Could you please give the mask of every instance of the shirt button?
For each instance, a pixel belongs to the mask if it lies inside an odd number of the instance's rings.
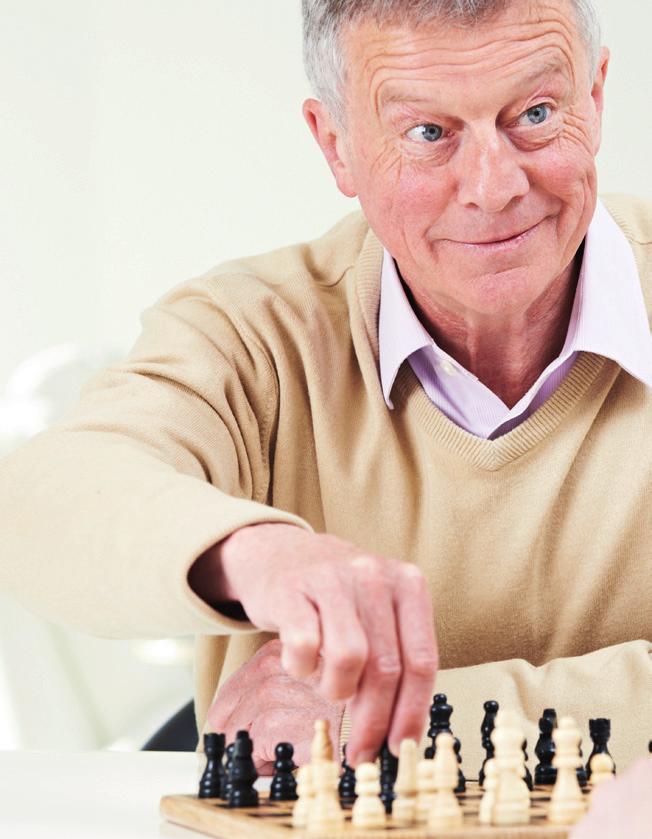
[[[445,374],[452,376],[456,375],[456,370],[454,366],[447,360],[443,361],[439,365]]]

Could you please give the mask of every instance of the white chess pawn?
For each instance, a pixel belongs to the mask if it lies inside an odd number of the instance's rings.
[[[310,757],[313,764],[322,761],[333,761],[333,749],[329,731],[329,723],[327,720],[317,719],[314,725],[314,736],[311,745]]]
[[[436,789],[433,776],[433,760],[429,759],[421,759],[417,765],[417,790],[416,813],[416,821],[418,825],[427,822],[429,813],[436,794]]]
[[[418,745],[416,741],[411,739],[403,739],[400,745],[398,771],[394,789],[396,797],[393,803],[392,816],[392,823],[398,826],[410,826],[415,822],[416,812]]]
[[[590,803],[592,805],[595,791],[600,785],[614,779],[614,763],[611,757],[607,754],[601,753],[597,753],[590,759],[591,779],[591,792],[589,798]]]
[[[308,763],[299,768],[297,775],[297,791],[298,799],[293,807],[292,820],[293,827],[298,828],[305,828],[308,823],[310,810],[314,796],[314,791],[312,781],[312,766]]]
[[[461,826],[463,821],[462,810],[454,792],[458,782],[458,767],[457,756],[454,749],[454,738],[450,733],[442,732],[436,738],[436,750],[433,762],[433,782],[436,792],[433,802],[428,815],[428,830],[435,832],[453,829]]]
[[[584,815],[586,808],[582,792],[577,779],[576,769],[581,763],[579,747],[581,738],[581,734],[574,720],[569,717],[564,717],[559,720],[558,727],[554,729],[552,735],[556,751],[553,761],[553,766],[557,768],[557,777],[552,792],[548,816],[549,822],[566,825],[575,823]]]
[[[498,782],[497,769],[495,759],[491,758],[485,763],[485,771],[484,794],[481,800],[479,808],[479,820],[481,824],[490,825],[492,822],[492,815],[495,802],[495,792]]]
[[[314,794],[309,810],[307,827],[309,833],[323,834],[340,829],[344,826],[344,813],[340,805],[337,789],[339,776],[339,768],[336,762],[323,760],[312,765],[312,783]]]
[[[492,813],[492,824],[498,826],[528,824],[530,819],[530,797],[527,785],[523,779],[523,768],[524,758],[522,747],[524,736],[516,715],[500,710],[496,716],[495,727],[491,737],[495,750],[494,758],[497,771],[497,782]]]
[[[380,798],[380,781],[379,770],[376,764],[370,763],[361,763],[356,770],[356,789],[357,797],[352,810],[352,827],[367,829],[385,828],[387,819],[384,805]]]

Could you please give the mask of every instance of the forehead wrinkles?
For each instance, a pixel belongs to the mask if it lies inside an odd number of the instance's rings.
[[[409,81],[435,81],[449,75],[470,77],[500,71],[514,64],[519,65],[515,72],[524,71],[523,60],[530,59],[533,66],[553,50],[559,53],[565,76],[575,83],[576,76],[574,45],[576,38],[573,22],[558,14],[548,17],[541,14],[534,19],[524,22],[496,22],[472,30],[448,27],[418,35],[414,31],[402,29],[367,30],[359,41],[364,46],[359,54],[355,76],[370,94],[378,111],[380,89],[388,80],[404,78]]]

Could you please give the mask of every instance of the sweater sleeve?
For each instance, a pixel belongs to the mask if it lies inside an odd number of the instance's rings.
[[[588,718],[606,717],[612,720],[612,735],[609,748],[618,768],[624,768],[646,752],[652,729],[652,642],[638,640],[601,649],[582,656],[556,659],[537,667],[518,659],[441,671],[437,676],[436,691],[445,693],[454,708],[451,724],[455,735],[460,738],[464,770],[467,777],[476,779],[485,754],[481,746],[480,726],[484,715],[483,702],[489,699],[496,699],[501,707],[512,710],[519,715],[527,738],[531,769],[535,764],[534,747],[538,738],[538,720],[544,708],[555,707],[559,717],[568,715],[574,718],[582,730],[585,762],[592,747],[588,734]],[[351,726],[346,714],[342,725],[341,742],[346,742]],[[424,735],[422,747],[428,743]]]
[[[259,522],[283,522],[311,529],[303,519],[269,506],[270,458],[278,400],[277,383],[267,354],[214,299],[208,281],[198,280],[176,288],[142,315],[142,333],[125,362],[107,369],[84,386],[79,403],[58,425],[35,437],[0,463],[0,587],[42,615],[92,633],[112,637],[156,637],[184,634],[253,631],[251,625],[223,617],[194,594],[186,579],[191,564],[208,548],[241,527]]]

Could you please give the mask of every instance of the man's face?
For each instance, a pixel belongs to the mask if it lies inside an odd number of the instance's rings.
[[[470,320],[499,319],[529,308],[569,268],[585,234],[597,201],[594,157],[599,147],[602,88],[607,58],[593,88],[584,44],[580,38],[573,10],[568,0],[515,2],[499,17],[470,29],[434,23],[417,31],[406,28],[379,28],[368,21],[348,33],[345,39],[348,73],[345,132],[338,143],[342,163],[337,181],[346,193],[357,194],[372,228],[394,257],[416,297]],[[526,231],[525,235],[502,244],[495,243]]]

